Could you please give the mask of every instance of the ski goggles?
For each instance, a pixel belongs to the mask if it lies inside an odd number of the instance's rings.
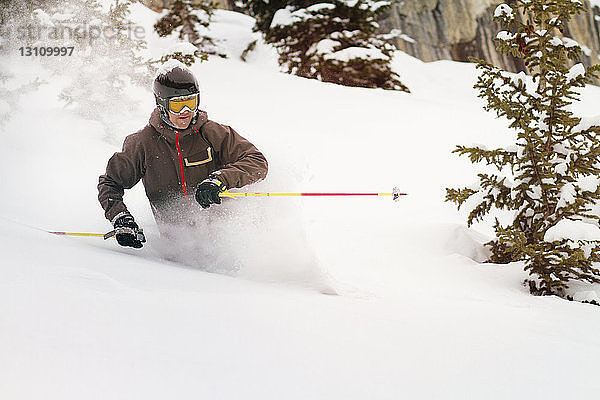
[[[167,102],[168,110],[172,113],[177,115],[182,113],[187,110],[194,112],[197,110],[199,102],[199,95],[197,92],[196,94],[169,98]]]

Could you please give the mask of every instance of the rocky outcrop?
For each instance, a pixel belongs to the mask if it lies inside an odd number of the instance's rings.
[[[173,0],[142,0],[140,1],[153,10],[159,11],[170,6],[173,2]],[[217,7],[223,9],[232,9],[233,0],[213,0]],[[200,0],[196,1],[200,4]],[[191,2],[194,3],[194,0]]]
[[[523,69],[522,63],[512,57],[503,56],[496,51],[493,40],[500,29],[492,20],[493,12],[499,3],[509,3],[513,1],[489,0],[403,0],[392,7],[388,16],[382,23],[383,30],[400,29],[404,35],[395,42],[398,48],[425,61],[448,59],[459,61],[468,61],[469,57],[481,58],[512,71],[518,71]],[[565,35],[571,37],[591,50],[590,56],[583,57],[586,64],[597,63],[600,50],[599,32],[600,18],[600,9],[595,7],[590,13],[579,16],[568,24]],[[584,0],[586,7],[590,9],[589,0]]]

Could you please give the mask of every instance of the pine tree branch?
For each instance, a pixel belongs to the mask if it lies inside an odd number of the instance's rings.
[[[503,149],[488,150],[477,147],[467,147],[459,145],[451,153],[458,153],[459,156],[468,155],[469,159],[472,163],[479,163],[483,161],[488,165],[494,165],[498,170],[502,170],[504,166],[513,164],[516,158],[516,152]]]

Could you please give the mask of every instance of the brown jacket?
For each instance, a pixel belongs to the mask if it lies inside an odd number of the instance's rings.
[[[259,150],[230,127],[208,120],[205,111],[199,111],[196,122],[191,124],[187,129],[178,131],[165,124],[160,118],[159,111],[155,109],[150,118],[149,124],[139,131],[126,137],[122,151],[114,154],[108,162],[106,173],[100,177],[98,186],[99,200],[105,212],[106,218],[112,222],[118,215],[128,210],[123,202],[124,189],[130,189],[142,179],[152,210],[158,222],[173,223],[187,220],[185,214],[200,208],[194,199],[195,190],[199,183],[213,173],[229,188],[238,188],[265,178],[268,168],[267,160]]]

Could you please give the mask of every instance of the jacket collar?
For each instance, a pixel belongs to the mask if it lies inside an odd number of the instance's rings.
[[[158,107],[153,110],[149,120],[150,125],[163,137],[171,144],[175,144],[175,133],[176,129],[166,124],[161,118]],[[201,129],[202,125],[208,121],[207,112],[199,110],[195,122],[192,122],[188,128],[179,131],[180,138],[195,133]]]

